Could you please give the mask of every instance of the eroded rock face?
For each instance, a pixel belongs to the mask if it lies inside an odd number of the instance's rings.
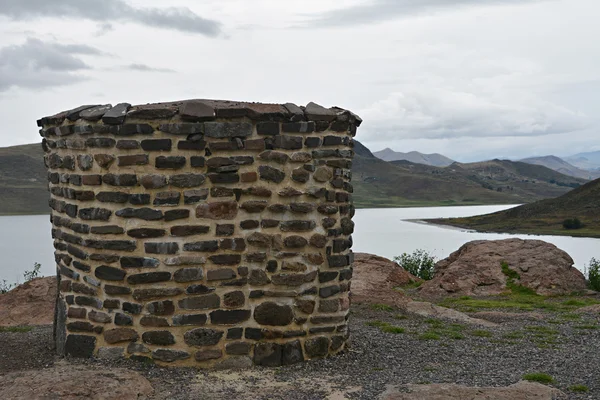
[[[53,323],[55,302],[57,289],[56,277],[45,277],[43,278],[37,278],[29,282],[22,284],[5,294],[0,294],[0,326],[37,325],[47,325]]]
[[[358,303],[381,304],[385,304],[393,306],[399,306],[411,300],[406,296],[393,288],[420,280],[409,273],[402,268],[396,263],[386,258],[366,253],[355,253],[354,256],[352,289],[352,301]]]
[[[120,368],[111,368],[103,367],[101,371],[91,367],[75,365],[55,365],[54,367],[27,371],[9,373],[0,377],[0,398],[17,400],[42,399],[62,399],[66,400],[95,399],[109,399],[132,400],[145,399],[154,392],[153,388],[148,380],[136,372]]]
[[[574,267],[572,257],[552,244],[538,240],[507,239],[492,241],[473,241],[465,244],[447,258],[438,262],[435,267],[436,273],[435,278],[423,284],[420,288],[420,294],[427,297],[438,297],[452,295],[486,296],[499,294],[505,291],[508,277],[502,270],[502,262],[506,263],[510,269],[518,274],[521,279],[514,279],[514,283],[525,286],[542,295],[558,295],[585,290],[586,286],[584,275]]]

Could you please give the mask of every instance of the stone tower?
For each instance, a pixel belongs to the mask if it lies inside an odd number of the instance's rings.
[[[351,174],[353,137],[362,120],[353,113],[339,108],[325,108],[310,102],[305,108],[288,103],[282,105],[205,100],[188,101],[132,106],[128,104],[83,106],[39,120],[49,181],[51,216],[59,285],[55,323],[55,338],[59,354],[81,357],[129,357],[172,365],[196,365],[208,367],[278,366],[342,352],[349,334],[347,324],[352,261],[353,216]]]

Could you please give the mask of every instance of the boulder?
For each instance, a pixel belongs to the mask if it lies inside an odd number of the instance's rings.
[[[18,286],[9,292],[4,294],[0,294],[0,326],[39,325],[47,325],[53,323],[54,313],[54,308],[56,299],[57,285],[55,277],[45,277],[43,278],[37,278]]]
[[[517,383],[506,387],[471,387],[453,384],[430,384],[424,385],[410,384],[405,386],[408,391],[392,387],[387,390],[381,397],[382,400],[419,400],[423,399],[434,400],[487,400],[491,399],[498,400],[552,400],[567,399],[567,396],[560,390],[537,383],[531,382],[521,381]]]
[[[421,280],[409,273],[396,263],[386,258],[366,253],[354,253],[352,288],[352,301],[356,303],[381,304],[386,304],[392,306],[400,306],[411,300],[402,293],[393,288]]]
[[[485,296],[498,295],[506,290],[509,277],[502,271],[502,263],[506,263],[514,276],[513,282],[531,289],[541,295],[562,295],[586,290],[586,282],[582,273],[573,266],[573,260],[569,255],[552,244],[538,240],[507,239],[490,241],[473,241],[465,244],[447,258],[435,264],[435,278],[426,282],[419,288],[419,294],[426,297],[461,296]]]
[[[82,400],[87,399],[109,399],[132,400],[145,399],[153,393],[153,388],[148,380],[136,372],[120,368],[103,367],[99,369],[93,366],[57,364],[50,368],[14,372],[0,376],[0,398],[17,400],[46,399]]]

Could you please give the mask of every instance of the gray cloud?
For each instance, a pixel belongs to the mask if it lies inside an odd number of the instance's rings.
[[[147,7],[132,7],[122,0],[105,0],[101,1],[91,0],[3,0],[0,4],[0,14],[15,20],[24,20],[34,17],[75,18],[84,18],[99,22],[124,21],[130,21],[149,26],[169,29],[215,37],[221,33],[221,24],[217,21],[201,17],[186,7],[155,8]]]
[[[135,63],[133,63],[122,67],[122,69],[137,71],[142,72],[155,72],[168,73],[172,73],[176,72],[175,70],[166,68],[157,68],[149,66],[145,64]]]
[[[357,24],[366,24],[382,22],[421,14],[425,14],[443,10],[450,10],[458,7],[487,5],[520,4],[528,2],[545,1],[543,0],[372,0],[364,4],[327,11],[321,14],[316,14],[308,15],[305,27],[312,27],[316,26],[327,27],[335,26],[342,27],[351,27]]]
[[[48,43],[38,39],[28,38],[24,44],[0,48],[0,92],[8,90],[12,87],[31,88],[44,88],[72,84],[88,78],[78,73],[91,68],[77,56],[82,55],[100,55],[104,53],[88,45]]]

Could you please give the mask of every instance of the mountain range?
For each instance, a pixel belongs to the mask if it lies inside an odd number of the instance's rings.
[[[529,164],[541,165],[566,175],[589,180],[600,178],[600,151],[596,152],[582,153],[573,156],[562,158],[552,155],[537,157],[531,157],[519,160]],[[412,151],[407,153],[397,152],[389,148],[385,148],[384,150],[373,152],[374,156],[385,161],[408,161],[414,163],[440,167],[445,167],[453,164],[455,161],[439,153],[428,154]]]
[[[412,151],[407,153],[397,152],[389,148],[384,149],[373,153],[374,156],[385,161],[397,161],[402,160],[409,161],[413,163],[423,164],[442,167],[448,166],[455,162],[455,161],[438,153],[428,154],[424,154],[416,151]]]
[[[371,207],[426,206],[491,204],[519,204],[532,202],[541,199],[559,196],[574,188],[587,183],[584,179],[568,176],[543,166],[505,160],[494,160],[476,163],[453,163],[445,167],[432,166],[403,160],[387,162],[375,157],[373,153],[359,142],[355,141],[355,157],[352,168],[355,205],[360,208]],[[39,143],[0,148],[0,214],[37,214],[48,213],[48,193],[46,187],[46,171],[43,161],[43,151]]]
[[[596,170],[600,170],[600,151],[595,151],[593,152],[589,152],[581,153],[571,156],[565,158],[566,161],[577,167],[584,169]]]

